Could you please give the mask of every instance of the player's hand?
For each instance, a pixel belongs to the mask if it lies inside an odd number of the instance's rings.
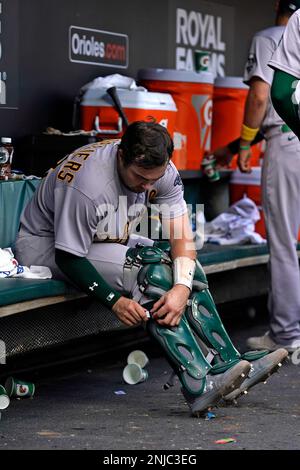
[[[238,166],[241,172],[244,173],[251,173],[252,171],[250,159],[251,159],[251,155],[249,150],[244,150],[240,149],[238,159]]]
[[[228,168],[232,160],[234,155],[231,152],[228,147],[224,146],[226,147],[221,147],[214,151],[214,156],[216,159],[216,163],[217,169]]]
[[[183,313],[184,313],[190,294],[190,289],[183,285],[178,284],[174,286],[171,290],[161,297],[154,305],[151,312],[153,319],[157,321],[160,325],[165,326],[171,327],[178,326],[180,322]]]
[[[128,326],[132,326],[140,324],[143,321],[148,321],[147,311],[135,301],[122,296],[114,305],[112,308],[112,310],[122,323]]]

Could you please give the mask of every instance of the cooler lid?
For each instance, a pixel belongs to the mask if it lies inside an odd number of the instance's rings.
[[[138,72],[138,80],[152,80],[169,81],[180,82],[197,83],[214,84],[214,75],[209,72],[203,72],[197,73],[193,71],[186,71],[182,70],[170,69],[149,68],[147,69],[140,69]]]
[[[252,172],[250,173],[243,173],[239,170],[235,170],[231,175],[230,184],[239,185],[240,185],[261,186],[261,167],[252,167]]]
[[[228,88],[245,89],[249,89],[248,85],[246,85],[243,81],[243,77],[228,76],[226,77],[217,77],[215,81],[215,87],[220,88]]]
[[[171,95],[166,93],[158,93],[142,91],[138,91],[123,89],[116,89],[122,106],[128,108],[159,110],[177,111],[176,105]],[[108,107],[113,107],[114,105],[111,97],[107,94],[106,89],[97,89],[87,90],[84,94],[81,101],[81,105],[85,106]]]

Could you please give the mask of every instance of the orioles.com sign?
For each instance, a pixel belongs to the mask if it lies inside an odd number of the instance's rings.
[[[71,62],[119,68],[128,68],[128,36],[124,34],[115,33],[99,30],[74,26],[69,27],[69,58]]]

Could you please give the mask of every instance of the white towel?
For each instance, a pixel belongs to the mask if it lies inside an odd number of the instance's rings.
[[[53,277],[51,271],[48,267],[42,266],[31,266],[29,267],[20,265],[15,258],[11,248],[7,248],[3,249],[0,248],[0,278],[5,278],[12,277],[16,278],[39,279],[49,279]]]
[[[88,83],[81,88],[81,92],[82,91],[97,89],[102,88],[106,89],[110,88],[114,86],[118,88],[139,91],[147,91],[147,89],[141,86],[137,86],[136,82],[133,78],[125,76],[118,74],[114,74],[104,77],[98,77],[92,81]]]
[[[228,211],[222,214],[212,221],[205,224],[205,242],[222,245],[243,244],[249,243],[252,244],[265,244],[266,240],[259,234],[255,232],[255,223],[261,218],[258,208],[252,200],[246,197],[245,197],[228,209]]]

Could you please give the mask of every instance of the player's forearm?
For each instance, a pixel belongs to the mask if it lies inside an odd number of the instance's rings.
[[[58,266],[65,275],[79,288],[83,291],[99,300],[109,308],[112,308],[115,303],[120,299],[121,295],[108,284],[89,261],[88,259],[76,256],[61,250],[55,250],[55,260]]]
[[[276,70],[274,75],[273,86],[272,84],[271,95],[273,105],[275,109],[279,115],[300,139],[299,104],[296,103],[294,95],[296,86],[299,81],[297,78],[282,71]]]
[[[243,124],[251,129],[259,129],[261,126],[265,116],[267,108],[268,102],[268,95],[265,87],[261,91],[258,86],[254,86],[250,88],[250,90],[247,99],[245,109],[244,120]],[[250,142],[254,139],[248,140],[241,138],[241,145],[247,142]]]
[[[196,259],[196,250],[193,238],[193,233],[190,224],[189,219],[187,213],[185,215],[179,218],[174,219],[170,221],[170,240],[172,259],[174,260],[179,257],[187,257],[191,259]]]
[[[181,240],[176,240],[170,241],[171,247],[171,252],[172,258],[173,260],[179,257],[187,257],[193,260],[197,259],[196,258],[196,251],[195,246],[193,240],[185,239]]]

